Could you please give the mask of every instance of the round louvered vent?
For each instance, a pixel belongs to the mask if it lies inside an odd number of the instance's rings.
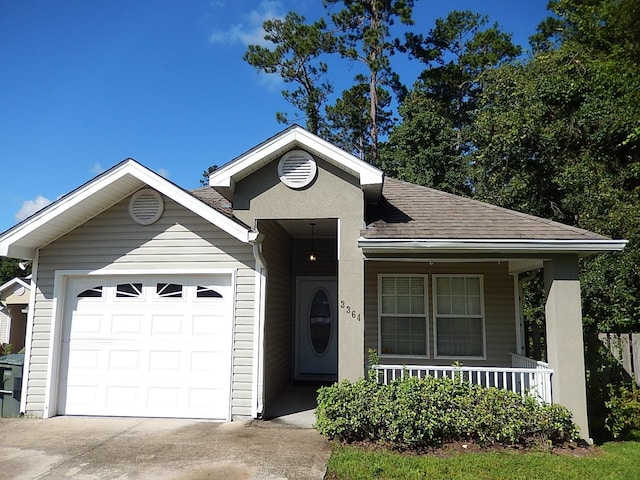
[[[304,150],[292,150],[284,155],[279,162],[278,167],[278,174],[282,182],[289,187],[296,189],[303,188],[309,185],[315,178],[317,171],[317,166],[312,156]]]
[[[161,216],[163,212],[164,204],[162,197],[157,191],[147,188],[137,191],[131,198],[129,204],[129,212],[132,219],[142,225],[150,225],[157,221]]]

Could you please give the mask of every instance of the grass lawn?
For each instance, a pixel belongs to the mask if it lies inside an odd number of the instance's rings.
[[[386,451],[366,451],[354,446],[335,445],[328,467],[327,479],[351,480],[366,479],[467,480],[548,480],[554,479],[569,480],[611,480],[616,479],[625,480],[640,479],[640,442],[636,441],[607,443],[597,448],[593,454],[578,457],[567,454],[501,452],[469,453],[454,454],[446,458],[441,458],[431,455],[403,455]]]

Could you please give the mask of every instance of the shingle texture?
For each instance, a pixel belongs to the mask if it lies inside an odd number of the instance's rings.
[[[234,216],[233,211],[232,203],[211,187],[202,188],[190,191],[189,193],[214,209],[233,220],[237,223],[245,227],[250,228]]]
[[[549,240],[603,240],[608,238],[592,232],[459,196],[385,177],[383,188],[383,198],[379,205],[369,207],[366,230],[362,231],[363,237],[374,239],[522,239]]]

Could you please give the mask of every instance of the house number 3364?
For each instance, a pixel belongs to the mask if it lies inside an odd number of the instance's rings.
[[[361,313],[357,312],[349,305],[343,300],[341,300],[340,303],[340,308],[345,310],[346,314],[352,318],[358,320],[356,321],[361,321]]]

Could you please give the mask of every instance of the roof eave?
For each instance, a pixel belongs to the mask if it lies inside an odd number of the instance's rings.
[[[358,246],[366,253],[380,252],[425,253],[474,253],[547,254],[572,253],[582,255],[590,255],[600,253],[620,251],[627,245],[627,240],[596,239],[584,240],[495,239],[374,239],[359,237]]]

